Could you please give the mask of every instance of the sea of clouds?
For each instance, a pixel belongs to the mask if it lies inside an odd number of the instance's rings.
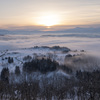
[[[28,34],[28,33],[26,34],[22,33],[24,34],[17,33],[19,34],[15,33],[17,34],[10,34],[0,35],[0,51],[2,50],[9,49],[7,50],[22,48],[27,48],[35,46],[64,46],[69,48],[73,50],[79,50],[83,49],[87,51],[88,52],[93,53],[99,55],[100,55],[99,53],[100,49],[100,34],[98,33],[40,33]]]

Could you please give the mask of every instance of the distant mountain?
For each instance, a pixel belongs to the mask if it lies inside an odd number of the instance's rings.
[[[56,31],[46,31],[43,33],[48,33],[46,32],[53,33],[100,33],[100,28],[85,28],[75,27],[77,28],[67,29]]]
[[[66,29],[58,32],[73,32],[71,33],[75,32],[79,32],[77,33],[82,32],[80,33],[84,32],[91,33],[95,33],[100,32],[100,28],[82,28],[78,27],[71,29]]]
[[[87,28],[75,27],[77,28],[67,29],[56,31],[44,31],[36,30],[32,29],[34,30],[28,30],[30,29],[26,30],[27,29],[23,30],[25,29],[12,31],[1,29],[0,30],[0,35],[9,34],[27,34],[31,33],[29,34],[34,33],[48,33],[46,32],[53,33],[100,33],[100,28],[91,28],[93,27],[89,28]]]
[[[2,35],[10,33],[10,31],[2,29],[0,29],[0,35]]]
[[[8,32],[8,30],[0,29],[0,32]]]

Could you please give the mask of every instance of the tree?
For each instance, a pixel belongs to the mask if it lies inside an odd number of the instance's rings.
[[[20,75],[20,71],[19,66],[16,66],[15,71],[15,73],[17,76]]]
[[[33,59],[33,60],[29,62],[25,62],[23,65],[23,71],[30,73],[35,71],[39,71],[43,73],[54,71],[56,70],[59,65],[60,64],[55,61],[50,60],[52,59],[47,59],[41,58],[43,59]]]
[[[3,68],[1,72],[1,80],[5,82],[9,83],[9,69],[7,68]]]
[[[14,62],[12,57],[8,57],[8,63],[13,63]]]

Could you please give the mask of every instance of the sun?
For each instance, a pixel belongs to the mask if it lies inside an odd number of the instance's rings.
[[[45,16],[42,16],[41,19],[40,24],[47,26],[50,26],[58,24],[58,21],[57,16],[53,15],[49,15]]]
[[[47,26],[49,26],[47,27],[59,24],[59,17],[57,15],[51,14],[47,14],[49,15],[40,16],[38,20],[38,24],[40,25]]]

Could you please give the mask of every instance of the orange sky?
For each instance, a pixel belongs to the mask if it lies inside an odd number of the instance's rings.
[[[35,0],[37,1],[31,0],[0,0],[0,27],[3,28],[7,28],[17,26],[15,27],[26,26],[39,26],[43,27],[43,26],[47,27],[55,25],[56,26],[70,26],[68,27],[75,25],[73,26],[84,25],[91,25],[100,24],[100,0],[69,0]]]

